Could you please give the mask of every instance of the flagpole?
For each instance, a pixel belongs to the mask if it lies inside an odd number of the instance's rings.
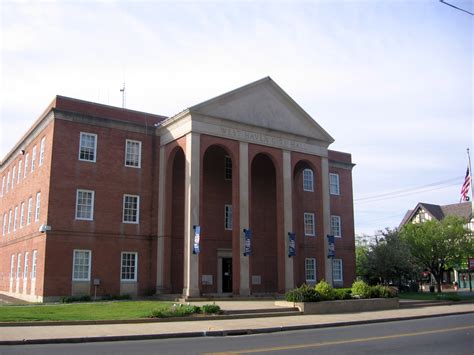
[[[474,219],[474,203],[472,199],[473,199],[473,190],[472,183],[473,185],[472,176],[472,170],[471,166],[470,151],[468,147],[467,149],[468,161],[468,165],[470,177],[470,182],[471,196],[470,203],[471,201],[472,215]]]

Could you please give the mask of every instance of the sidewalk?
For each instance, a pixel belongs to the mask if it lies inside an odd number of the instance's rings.
[[[268,318],[249,318],[245,319],[188,321],[130,324],[72,325],[8,327],[0,327],[0,345],[43,343],[78,342],[87,342],[150,339],[188,337],[217,336],[244,334],[252,334],[290,330],[305,329],[382,322],[440,316],[453,314],[474,313],[474,303],[453,305],[391,310],[372,312],[326,315],[305,315]],[[257,306],[257,302],[227,302],[222,304],[222,308],[246,309]],[[268,309],[269,304],[263,304]]]

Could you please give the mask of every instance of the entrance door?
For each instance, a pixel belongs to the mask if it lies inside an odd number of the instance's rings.
[[[222,258],[222,291],[223,293],[227,293],[232,292],[232,258]]]

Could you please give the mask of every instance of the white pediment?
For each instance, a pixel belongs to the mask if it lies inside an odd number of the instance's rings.
[[[194,106],[189,109],[192,112],[196,112],[204,115],[221,118],[245,124],[261,127],[267,129],[289,133],[318,140],[324,142],[328,145],[334,141],[332,137],[320,126],[290,97],[271,79],[268,77]]]

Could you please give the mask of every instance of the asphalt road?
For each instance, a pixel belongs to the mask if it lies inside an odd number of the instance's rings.
[[[307,354],[462,354],[474,355],[474,314],[450,316],[415,320],[372,324],[275,333],[254,335],[223,337],[189,338],[160,340],[69,344],[0,346],[0,354],[65,354],[69,355],[80,354],[179,354],[226,353],[242,354],[250,353]]]

